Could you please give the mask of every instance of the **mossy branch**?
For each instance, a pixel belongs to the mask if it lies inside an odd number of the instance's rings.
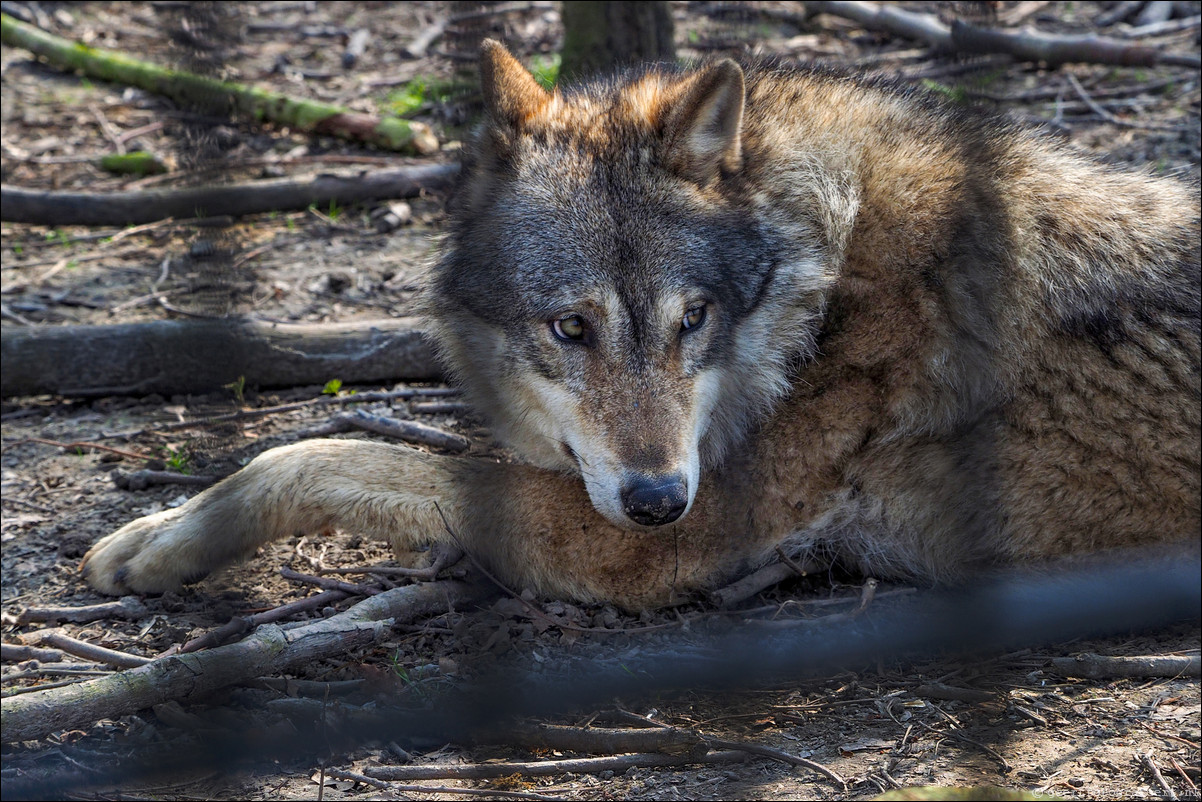
[[[60,68],[77,71],[92,78],[133,86],[168,97],[182,105],[209,113],[226,114],[243,119],[272,122],[299,130],[370,143],[385,149],[427,155],[438,151],[438,142],[428,125],[396,118],[382,118],[354,112],[335,105],[295,97],[162,67],[132,58],[122,53],[92,47],[55,36],[5,14],[0,14],[0,31],[3,43],[28,50]]]

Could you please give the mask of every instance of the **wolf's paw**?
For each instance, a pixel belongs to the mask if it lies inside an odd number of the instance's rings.
[[[178,507],[138,519],[96,542],[83,558],[80,568],[85,578],[92,587],[105,594],[118,595],[129,593],[154,593],[177,589],[186,582],[201,577],[208,572],[188,565],[189,560],[182,547],[188,539],[188,517]]]

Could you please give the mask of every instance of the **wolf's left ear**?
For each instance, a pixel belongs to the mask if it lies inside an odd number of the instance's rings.
[[[485,39],[481,45],[481,78],[486,110],[495,122],[518,129],[525,121],[541,112],[552,98],[551,94],[544,89],[517,59],[512,56],[502,43],[492,39]]]
[[[702,185],[708,184],[723,174],[737,171],[742,165],[741,136],[745,89],[743,70],[732,59],[726,59],[706,68],[690,79],[690,84],[675,102],[667,117],[664,132],[668,165],[682,175]]]

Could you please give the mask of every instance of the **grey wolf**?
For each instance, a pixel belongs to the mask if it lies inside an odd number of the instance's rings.
[[[499,43],[487,42],[481,60],[487,113],[454,205],[447,247],[432,276],[427,309],[448,367],[520,463],[444,457],[375,442],[319,439],[265,452],[238,473],[179,507],[133,522],[94,545],[83,566],[91,585],[107,593],[164,591],[200,577],[276,537],[339,528],[389,539],[398,550],[449,538],[440,511],[463,546],[509,584],[543,594],[643,608],[669,603],[771,559],[775,550],[833,555],[873,575],[954,582],[980,566],[1048,561],[1064,555],[1198,538],[1200,525],[1199,193],[1179,182],[1101,165],[1015,125],[892,87],[814,68],[746,67],[727,59],[687,73],[657,68],[563,92],[546,92]]]

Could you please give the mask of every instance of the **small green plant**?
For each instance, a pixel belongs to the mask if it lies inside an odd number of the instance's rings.
[[[403,117],[417,113],[425,104],[428,84],[426,80],[420,77],[416,77],[408,82],[403,86],[387,94],[386,103],[389,111],[395,116]]]
[[[343,210],[334,199],[331,199],[329,203],[327,214],[332,221],[336,221],[341,215]]]
[[[72,243],[69,236],[64,230],[55,228],[49,231],[44,235],[44,239],[48,242],[54,242],[61,246],[68,246]]]
[[[952,102],[959,104],[963,104],[967,102],[967,91],[962,87],[951,87],[930,79],[923,79],[922,86],[929,91],[934,92],[943,96]]]
[[[328,395],[337,395],[341,388],[343,383],[340,379],[335,378],[328,381],[323,388],[322,393]]]
[[[388,93],[382,103],[392,115],[400,117],[412,117],[434,104],[444,103],[466,87],[453,81],[426,78],[418,76],[411,80],[404,85]]]
[[[401,663],[401,653],[398,648],[389,658],[390,665],[392,670],[402,683],[414,692],[420,697],[424,699],[429,697],[422,689],[409,672]]]
[[[296,227],[296,220],[292,217],[288,217],[285,221],[286,228],[290,232],[295,231]]]
[[[560,54],[556,53],[548,57],[536,56],[531,60],[531,73],[543,88],[549,91],[553,89],[557,82],[562,60]]]
[[[223,385],[223,387],[232,391],[237,402],[240,404],[244,403],[244,393],[246,385],[245,376],[240,375],[236,381]]]
[[[20,243],[15,243],[12,247],[13,251],[15,255],[19,256],[23,255],[23,247]]]
[[[176,447],[168,445],[163,447],[164,462],[168,469],[187,475],[191,473],[190,462],[190,458],[186,446]]]

